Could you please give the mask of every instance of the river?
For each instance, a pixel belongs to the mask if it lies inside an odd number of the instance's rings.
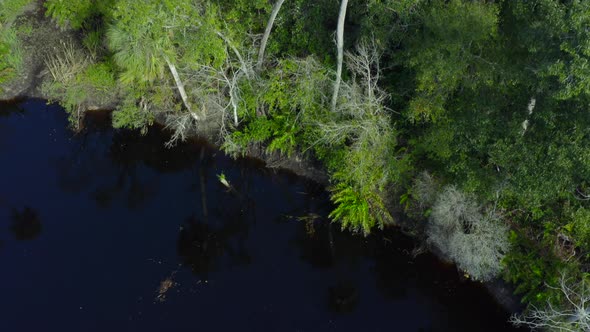
[[[108,113],[94,113],[87,118],[85,130],[77,134],[69,130],[64,110],[36,99],[0,106],[0,331],[393,331],[516,331],[506,322],[508,316],[479,284],[460,279],[455,267],[443,264],[428,253],[414,258],[409,254],[416,243],[392,229],[365,238],[340,231],[338,225],[329,226],[327,216],[332,207],[323,187],[283,171],[269,170],[253,159],[233,160],[203,142],[190,142],[171,149],[165,148],[166,134],[153,127],[145,137],[130,131],[111,129]],[[224,187],[217,178],[223,173],[233,189]]]

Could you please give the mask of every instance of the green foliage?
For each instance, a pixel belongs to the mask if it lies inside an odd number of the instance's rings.
[[[267,143],[267,152],[272,152],[276,151],[289,156],[293,153],[296,146],[296,135],[300,132],[300,128],[294,127],[294,119],[290,118],[285,115],[277,115],[271,119],[263,117],[255,119],[248,123],[247,127],[240,131],[235,131],[232,135],[231,142],[239,147],[239,151],[243,152],[247,151],[248,145],[252,143]],[[227,142],[225,148],[229,147]]]
[[[129,95],[122,103],[112,115],[112,120],[114,128],[125,128],[142,131],[140,132],[146,135],[149,126],[153,124],[154,120],[154,115],[147,107],[145,101],[138,102],[134,95]]]
[[[575,246],[581,250],[584,254],[585,258],[590,258],[588,257],[590,249],[590,210],[583,208],[579,208],[573,212],[571,208],[565,210],[569,215],[569,221],[563,228],[566,233],[575,241]]]
[[[29,4],[33,2],[33,0],[0,0],[0,22],[3,24],[0,24],[0,28],[5,25],[10,25],[18,16],[22,14],[24,10]]]
[[[66,110],[70,116],[70,122],[75,128],[79,128],[80,121],[87,107],[91,105],[100,105],[111,101],[116,97],[117,91],[117,86],[113,69],[111,63],[106,62],[92,63],[90,57],[85,53],[75,48],[72,44],[64,43],[61,52],[48,58],[46,64],[51,75],[51,79],[45,82],[42,87],[43,92],[51,99],[59,102]]]
[[[534,305],[544,305],[551,296],[552,290],[546,287],[547,284],[556,284],[558,279],[558,271],[565,265],[550,253],[544,252],[543,256],[539,255],[539,251],[531,241],[518,232],[512,231],[510,234],[510,240],[512,244],[512,249],[504,258],[503,263],[505,267],[504,272],[504,279],[516,285],[517,285],[515,293],[522,296],[522,301]]]
[[[273,4],[266,0],[222,0],[217,2],[219,5],[219,14],[222,15],[222,19],[227,27],[231,28],[232,33],[241,34],[240,39],[246,37],[244,32],[253,31],[257,31],[259,32],[264,30],[272,5]]]
[[[245,151],[249,143],[266,143],[268,152],[276,151],[289,156],[293,154],[297,146],[306,149],[313,139],[314,133],[309,123],[325,112],[325,104],[327,99],[324,93],[328,86],[327,71],[312,57],[301,60],[289,59],[280,61],[277,66],[267,73],[268,77],[257,86],[244,92],[244,110],[242,114],[249,121],[243,128],[234,132],[225,146],[226,151],[231,147],[240,151]],[[258,114],[263,108],[265,115]]]
[[[336,184],[332,190],[332,199],[337,205],[335,212],[330,216],[333,220],[342,222],[342,226],[367,235],[375,225],[381,227],[394,221],[388,210],[386,197],[391,193],[390,183],[400,183],[402,175],[407,169],[404,164],[406,159],[396,159],[395,142],[395,132],[382,121],[380,125],[380,120],[386,120],[377,118],[363,123],[364,132],[360,132],[354,144],[348,147],[335,145],[337,150],[342,149],[342,153],[324,155],[328,165],[332,165],[332,177]],[[343,146],[346,142],[340,142]]]
[[[333,50],[329,49],[326,53],[327,48],[326,45],[333,45],[334,22],[339,9],[339,5],[338,1],[324,0],[309,1],[305,0],[291,0],[284,3],[273,29],[273,36],[269,42],[268,51],[270,55],[274,54],[286,56],[304,56],[314,55],[324,63],[328,62],[334,57]],[[333,16],[328,14],[333,12]]]
[[[20,16],[28,5],[33,1],[31,0],[0,0],[0,84],[4,83],[15,77],[19,71],[23,70],[23,52],[19,35],[19,29],[14,26],[14,22],[18,16]]]
[[[331,189],[332,192],[331,199],[337,206],[330,214],[329,216],[333,221],[337,221],[341,223],[343,229],[348,228],[356,232],[361,232],[366,235],[373,229],[376,224],[384,225],[376,219],[371,212],[369,200],[380,204],[381,200],[373,194],[372,197],[364,197],[352,188],[344,183],[340,183]],[[378,208],[384,208],[379,206]]]
[[[409,32],[412,37],[409,42],[408,65],[416,71],[416,95],[409,105],[408,116],[412,121],[423,120],[436,120],[444,115],[445,103],[449,95],[462,86],[469,87],[477,83],[485,83],[485,75],[490,75],[490,66],[486,60],[482,58],[484,51],[497,35],[498,9],[496,5],[481,1],[473,1],[454,0],[447,2],[437,2],[433,4],[428,4],[421,19],[422,23],[420,30]]]
[[[64,27],[70,26],[74,29],[78,29],[82,27],[83,23],[94,13],[96,9],[94,0],[47,0],[44,4],[47,10],[46,14],[56,21],[59,26]]]
[[[5,82],[15,77],[17,73],[23,69],[23,51],[21,46],[21,42],[15,29],[0,29],[0,84]]]

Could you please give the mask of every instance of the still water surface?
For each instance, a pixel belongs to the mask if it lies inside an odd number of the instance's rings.
[[[112,130],[107,113],[92,114],[83,133],[75,134],[68,129],[66,115],[60,107],[46,105],[43,101],[30,100],[0,107],[0,331],[370,331],[514,331],[506,321],[508,317],[479,285],[460,280],[454,268],[441,264],[428,253],[413,259],[409,254],[415,243],[392,230],[363,239],[326,225],[331,205],[323,188],[286,172],[271,171],[252,160],[233,161],[204,143],[192,142],[170,149],[163,148],[167,136],[155,127],[146,137],[133,132]],[[235,190],[226,190],[216,178],[223,172]]]

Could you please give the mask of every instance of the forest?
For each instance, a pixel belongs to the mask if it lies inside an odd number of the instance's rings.
[[[170,147],[196,134],[210,137],[231,157],[245,156],[256,147],[285,158],[307,159],[321,164],[329,176],[329,190],[334,207],[329,218],[343,228],[362,236],[386,227],[397,227],[421,240],[425,246],[451,261],[470,279],[483,282],[500,278],[513,285],[527,309],[510,319],[514,324],[553,331],[589,331],[590,320],[590,148],[590,1],[578,0],[63,0],[41,0],[44,15],[69,36],[44,57],[42,94],[67,109],[72,127],[77,130],[91,105],[113,103],[112,125],[117,128],[129,128],[148,133],[151,124],[162,123],[171,131]],[[25,66],[22,44],[34,34],[26,20],[18,19],[33,0],[0,0],[0,82],[5,88],[18,79]]]

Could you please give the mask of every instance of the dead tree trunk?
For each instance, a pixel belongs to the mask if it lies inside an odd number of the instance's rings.
[[[175,66],[169,59],[166,55],[164,58],[174,79],[182,100],[185,106],[193,118],[198,121],[199,119],[198,115],[193,112],[188,100],[188,97],[185,90],[184,85],[182,82]]]
[[[337,69],[336,80],[334,86],[334,90],[332,100],[332,111],[336,111],[336,108],[341,81],[344,52],[343,50],[344,36],[344,26],[348,0],[342,0],[339,14],[336,34],[337,38]]]
[[[270,17],[267,24],[261,43],[258,56],[257,69],[259,71],[261,70],[264,58],[265,49],[275,20],[278,13],[282,5],[285,0],[277,0],[274,6]]]

